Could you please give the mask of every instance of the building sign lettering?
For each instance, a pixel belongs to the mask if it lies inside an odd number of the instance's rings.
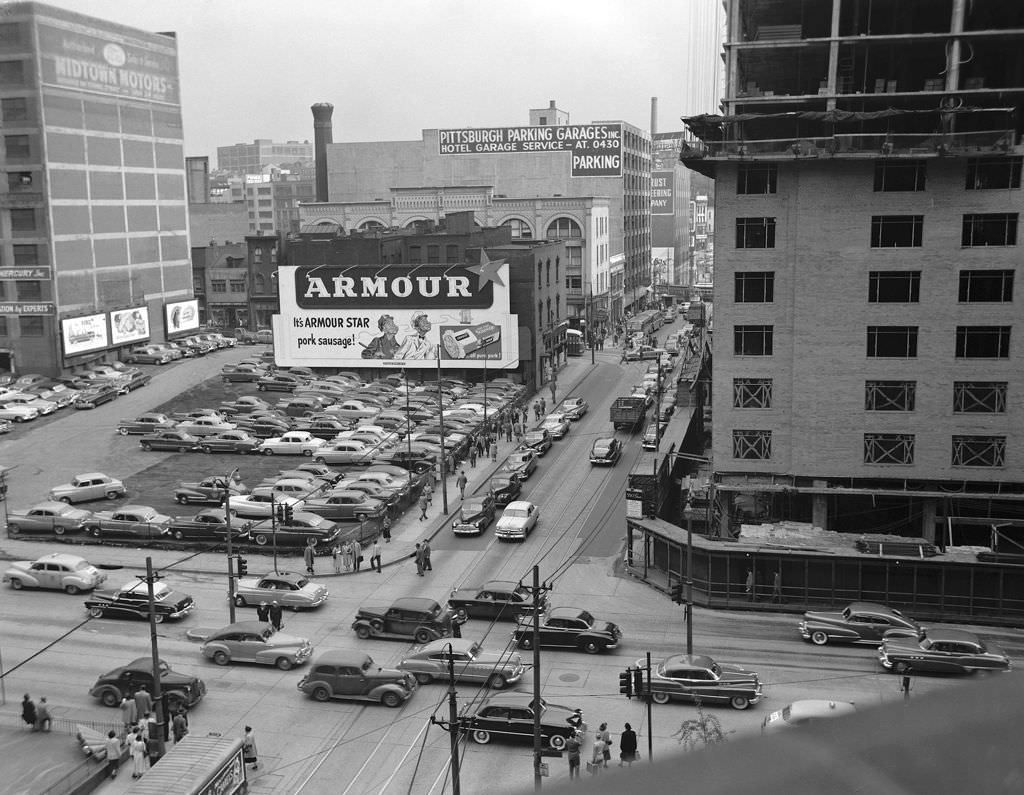
[[[32,315],[52,315],[56,313],[56,309],[55,304],[47,302],[40,303],[16,302],[4,302],[0,304],[0,315],[5,314]]]
[[[674,171],[654,171],[651,175],[651,215],[674,215]]]

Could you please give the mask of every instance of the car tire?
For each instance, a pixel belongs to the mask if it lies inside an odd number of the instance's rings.
[[[581,648],[586,654],[598,654],[604,650],[604,645],[596,641],[591,640],[584,643]]]
[[[488,686],[492,689],[497,690],[501,690],[506,688],[508,684],[506,678],[501,674],[493,674],[488,681]]]
[[[370,638],[372,634],[370,628],[364,625],[361,625],[356,628],[355,632],[358,638],[365,640]]]
[[[433,677],[427,673],[415,673],[414,676],[416,680],[420,685],[424,685],[429,684],[433,681]]]
[[[659,704],[667,704],[670,700],[670,696],[667,692],[659,691],[653,691],[651,694],[651,698],[654,703]]]
[[[211,454],[212,453],[212,449],[207,445],[201,445],[199,450],[203,453],[207,454]]]
[[[385,691],[381,698],[381,703],[390,708],[396,708],[400,706],[403,700],[398,694],[393,691]]]
[[[129,432],[127,427],[121,427],[119,428],[118,429],[118,433],[123,436],[128,436]]]
[[[190,447],[184,446],[180,446],[179,445],[178,450],[179,453],[183,453],[188,452],[189,448]]]
[[[93,537],[97,539],[101,537],[101,530],[99,526],[93,526],[88,528],[87,532]]]
[[[122,699],[119,691],[115,689],[105,689],[100,696],[100,701],[104,706],[111,707],[117,707],[120,703]]]
[[[247,605],[245,598],[240,595],[236,595],[233,600],[236,607],[246,607]]]
[[[63,496],[59,498],[59,501],[69,505],[72,504],[71,498],[67,496]]]
[[[230,658],[228,654],[221,650],[217,650],[214,654],[212,658],[213,662],[218,665],[223,666],[227,666],[230,662]]]
[[[66,532],[66,528],[61,525],[54,525],[54,532],[56,536],[63,536]]]
[[[432,640],[432,634],[429,630],[421,628],[416,631],[414,635],[414,639],[416,643],[422,645],[428,643]]]
[[[24,588],[22,581],[17,578],[11,578],[10,582],[12,589],[16,590],[20,590]]]
[[[184,540],[184,533],[180,529],[172,531],[172,536],[175,540],[180,541]]]
[[[74,596],[80,594],[80,588],[73,584],[69,584],[64,586],[63,590],[66,594]]]
[[[182,505],[186,505],[190,502],[186,494],[178,494],[174,496],[176,501],[177,502]]]
[[[524,635],[519,639],[518,644],[519,648],[526,649],[528,650],[533,648],[533,640],[532,636]]]
[[[750,706],[750,702],[749,698],[742,696],[735,696],[730,699],[730,705],[733,709],[740,710],[745,710]]]
[[[9,535],[14,536],[19,535],[21,531],[21,527],[17,524],[13,524],[9,523],[8,526],[8,531]]]
[[[903,661],[899,661],[894,664],[892,668],[893,672],[897,674],[906,674],[910,672],[911,666],[907,662]]]
[[[257,390],[260,391],[265,391],[266,389],[266,387],[264,385],[260,384],[257,385]]]
[[[811,641],[814,645],[823,646],[827,645],[829,639],[827,633],[819,630],[811,633],[810,638]]]
[[[152,451],[153,447],[152,446],[149,442],[142,442],[141,445],[142,449],[146,451]]]
[[[564,735],[558,734],[552,734],[549,739],[549,745],[551,749],[560,751],[564,749],[568,740]]]
[[[259,546],[266,546],[269,540],[267,534],[257,534],[253,539],[254,543]]]
[[[275,665],[279,670],[286,671],[290,670],[293,666],[292,662],[289,658],[285,657],[280,657],[275,660]]]
[[[477,743],[483,745],[489,744],[492,738],[490,732],[478,729],[472,732],[472,739]]]
[[[318,702],[327,702],[331,696],[329,689],[325,686],[320,685],[314,688],[311,693],[311,697]]]
[[[263,455],[267,456],[271,456],[274,454],[273,450],[269,448],[264,448],[266,449],[262,450]]]
[[[153,617],[154,623],[158,624],[162,624],[165,620],[165,616],[160,613],[155,613]]]
[[[303,456],[308,457],[312,457],[313,453],[313,450],[308,449],[303,451]]]
[[[90,617],[97,619],[102,618],[105,612],[99,607],[90,607],[88,612]]]

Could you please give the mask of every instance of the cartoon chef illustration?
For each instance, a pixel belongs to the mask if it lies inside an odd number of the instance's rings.
[[[394,356],[395,359],[434,359],[437,355],[437,345],[428,341],[425,336],[430,332],[432,326],[425,312],[416,312],[412,314],[411,323],[415,333],[407,335]]]

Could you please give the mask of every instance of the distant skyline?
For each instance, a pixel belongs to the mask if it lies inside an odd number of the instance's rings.
[[[544,108],[553,99],[575,124],[598,120],[622,120],[648,130],[651,125],[651,97],[658,97],[658,132],[681,130],[680,116],[716,111],[720,92],[719,32],[725,27],[718,0],[390,0],[314,0],[293,4],[270,0],[48,0],[47,4],[152,32],[174,31],[177,35],[186,156],[210,156],[211,167],[216,167],[216,148],[257,139],[313,141],[311,104],[325,101],[334,104],[334,142],[419,140],[422,129],[526,125],[530,108]]]

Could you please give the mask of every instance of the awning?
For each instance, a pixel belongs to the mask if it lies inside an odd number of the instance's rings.
[[[566,330],[566,334],[581,337],[583,336],[583,332],[579,330],[570,328]]]

